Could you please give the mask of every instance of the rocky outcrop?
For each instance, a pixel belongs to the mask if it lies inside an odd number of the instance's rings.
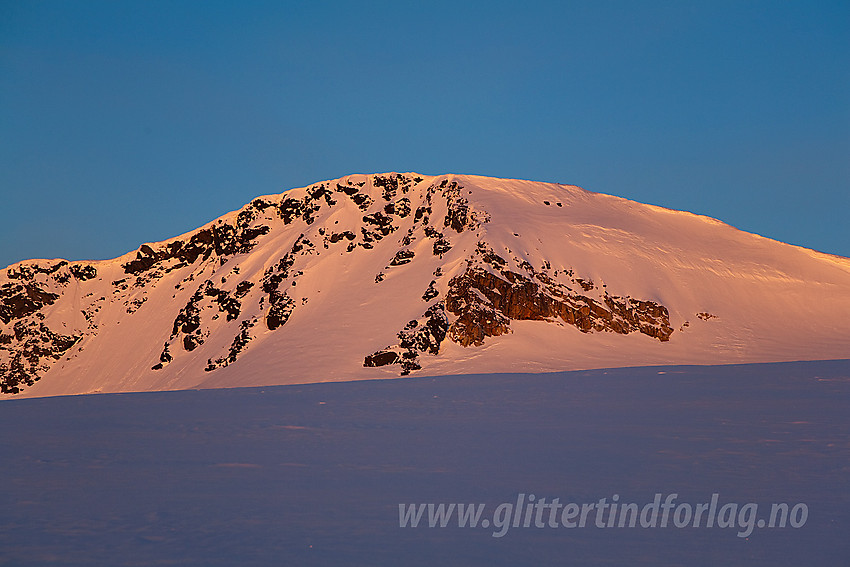
[[[434,241],[432,251],[433,249],[433,255],[441,257],[446,253],[451,250],[452,247],[450,241],[445,237],[443,233],[430,226],[426,226],[424,229],[425,236]]]
[[[391,261],[390,260],[389,266],[399,266],[410,263],[416,254],[411,250],[399,250],[395,255]]]
[[[203,229],[192,235],[188,241],[174,240],[155,249],[146,244],[141,246],[136,253],[136,258],[122,265],[126,274],[138,275],[157,266],[168,265],[165,269],[165,273],[194,263],[198,258],[207,259],[213,254],[220,257],[247,253],[255,246],[257,237],[269,233],[270,227],[266,225],[250,226],[254,212],[250,209],[244,209],[239,215],[233,225],[221,221],[209,228]]]
[[[64,267],[69,266],[69,262],[65,260],[61,260],[54,264],[42,265],[38,263],[22,264],[7,269],[7,277],[11,280],[16,280],[31,281],[41,274],[46,275],[52,275]],[[78,267],[75,265],[72,267]]]
[[[256,319],[244,320],[240,325],[240,332],[233,340],[226,356],[218,358],[214,361],[208,358],[207,365],[203,370],[209,372],[221,367],[224,367],[236,361],[238,356],[253,338],[249,331],[256,323]]]
[[[432,280],[429,284],[427,288],[421,297],[423,301],[429,302],[436,297],[439,296],[439,291],[435,288],[436,280]]]
[[[198,347],[203,345],[208,334],[202,326],[202,311],[206,308],[214,308],[218,313],[225,314],[225,318],[228,322],[239,318],[242,307],[241,299],[255,286],[252,282],[246,280],[241,282],[231,291],[226,290],[216,286],[212,280],[207,280],[200,285],[174,319],[171,332],[157,363],[152,366],[152,370],[161,370],[165,364],[171,363],[173,356],[169,351],[169,343],[176,340],[187,352],[193,351]],[[218,318],[217,314],[206,316],[212,319]]]
[[[402,368],[401,375],[407,375],[412,371],[420,369],[419,354],[424,353],[435,355],[439,353],[440,345],[446,337],[448,326],[448,322],[443,303],[438,303],[427,309],[421,318],[410,321],[398,334],[398,343],[394,345],[378,351],[365,357],[364,362],[364,367],[375,367],[393,364],[400,364]]]
[[[445,178],[439,185],[446,200],[447,208],[447,212],[444,218],[443,223],[445,227],[450,227],[458,233],[462,232],[466,229],[474,229],[490,220],[486,212],[473,210],[469,205],[467,199],[461,196],[462,187],[455,181],[450,182]]]
[[[182,342],[184,350],[190,352],[203,343],[203,338],[200,326],[200,312],[198,304],[204,297],[203,285],[193,295],[186,304],[180,311],[174,321],[170,339],[171,341],[181,333],[183,334]]]
[[[8,361],[0,362],[0,392],[8,394],[18,393],[26,386],[31,386],[40,379],[42,373],[49,369],[51,363],[59,359],[81,339],[82,335],[65,335],[52,331],[42,322],[35,321],[28,323],[20,320],[14,327],[14,337],[0,334],[0,343],[11,344],[13,340],[17,343],[17,347]]]
[[[8,283],[0,287],[0,321],[7,323],[13,320],[23,318],[38,311],[46,305],[52,305],[60,295],[44,291],[35,284],[18,284]]]
[[[446,298],[446,310],[457,316],[449,331],[450,339],[464,346],[481,345],[487,336],[497,336],[508,332],[509,320],[539,320],[551,321],[558,319],[584,332],[607,331],[623,334],[639,332],[663,341],[668,340],[673,331],[669,323],[669,314],[665,307],[654,302],[609,296],[606,292],[601,301],[573,291],[550,280],[544,283],[522,274],[506,270],[497,274],[482,268],[473,268],[451,280]]]
[[[295,306],[294,300],[281,288],[281,284],[292,276],[298,276],[302,272],[292,272],[292,268],[299,257],[314,251],[314,246],[302,233],[296,240],[289,252],[285,255],[274,265],[270,267],[265,271],[262,282],[262,289],[268,301],[268,306],[265,316],[265,322],[268,330],[276,330],[287,322]],[[296,283],[294,278],[291,285]]]
[[[288,320],[294,308],[295,304],[294,300],[284,292],[274,291],[269,297],[269,308],[266,314],[265,322],[269,330],[274,330],[285,324]]]
[[[401,365],[403,375],[420,368],[419,353],[438,354],[442,341],[446,338],[465,347],[481,346],[487,338],[511,333],[510,322],[517,320],[557,321],[574,326],[582,332],[612,332],[620,334],[638,332],[666,342],[672,333],[668,310],[658,303],[609,295],[606,290],[593,298],[589,292],[598,290],[591,280],[574,277],[572,269],[555,270],[567,283],[548,273],[552,268],[547,261],[541,271],[537,271],[527,262],[516,259],[509,262],[483,243],[479,243],[474,255],[468,260],[467,269],[450,280],[444,299],[428,309],[423,320],[412,320],[399,334],[399,343],[366,356],[363,366]],[[435,287],[436,280],[432,280],[422,298],[427,301],[440,296]]]
[[[97,274],[95,267],[90,264],[61,260],[45,263],[41,261],[22,263],[7,269],[5,275],[7,280],[0,285],[0,322],[5,329],[0,328],[0,393],[17,393],[27,386],[33,385],[53,364],[82,339],[88,329],[83,329],[59,332],[50,328],[45,321],[47,309],[61,300],[62,292],[73,280],[84,281],[95,278]]]

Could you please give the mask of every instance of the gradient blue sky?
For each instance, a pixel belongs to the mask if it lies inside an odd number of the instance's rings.
[[[25,2],[3,0],[0,13],[0,266],[28,258],[102,259],[190,230],[259,196],[355,172],[412,171],[428,174],[454,172],[563,182],[640,201],[713,216],[744,230],[850,257],[850,2],[837,2],[397,2]]]

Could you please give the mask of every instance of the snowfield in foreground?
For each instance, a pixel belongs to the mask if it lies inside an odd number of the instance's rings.
[[[251,386],[423,375],[551,371],[658,364],[705,364],[846,358],[850,349],[850,260],[766,239],[699,215],[646,205],[565,185],[461,175],[389,174],[349,176],[258,199],[193,231],[107,261],[30,260],[13,265],[0,273],[0,389],[2,397]]]
[[[0,486],[0,564],[17,566],[280,565],[327,566],[659,565],[728,566],[845,565],[850,557],[847,473],[850,468],[850,360],[816,362],[696,367],[625,368],[550,374],[494,374],[252,388],[24,399],[3,402],[0,417],[3,480]],[[651,503],[656,494],[676,495],[676,503],[705,503],[717,492],[721,503],[756,503],[763,519],[772,503],[806,504],[809,516],[801,527],[756,528],[745,538],[740,527],[596,528],[512,527],[499,539],[491,527],[399,527],[399,504],[484,503],[488,512],[523,495],[587,504],[618,495],[620,502]]]

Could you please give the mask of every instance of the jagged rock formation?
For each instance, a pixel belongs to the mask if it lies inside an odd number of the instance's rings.
[[[840,304],[850,267],[843,259],[825,260],[785,247],[789,260],[771,281],[771,267],[759,259],[782,257],[771,242],[766,253],[722,223],[589,193],[574,187],[463,176],[392,174],[350,176],[251,201],[247,206],[180,237],[144,245],[123,257],[104,262],[32,261],[12,265],[0,275],[0,392],[13,395],[37,384],[41,392],[63,392],[187,387],[242,383],[238,369],[253,371],[250,383],[275,383],[323,378],[370,377],[389,368],[402,375],[429,368],[479,368],[481,358],[456,354],[500,345],[518,360],[550,352],[534,351],[543,335],[571,343],[551,369],[567,368],[583,351],[575,345],[628,345],[618,364],[630,364],[645,351],[660,361],[716,361],[718,349],[738,362],[758,337],[776,327],[775,322],[758,333],[749,327],[757,307],[771,321],[782,321],[800,301],[776,309],[766,301],[753,307],[753,292],[725,292],[720,302],[715,289],[743,290],[734,279],[752,272],[748,285],[790,281],[788,271],[801,264],[815,276],[797,277],[798,281],[829,280]],[[692,242],[730,240],[734,254],[749,245],[755,252],[723,271],[709,248],[675,249],[667,244],[679,230]],[[832,328],[841,328],[834,303],[817,310]],[[534,339],[524,339],[528,322],[537,322],[551,331]],[[757,297],[800,297],[798,290],[778,294],[768,287]],[[772,339],[769,344],[798,344],[799,338]],[[818,335],[811,326],[798,331],[805,337]],[[612,339],[640,336],[639,342]]]

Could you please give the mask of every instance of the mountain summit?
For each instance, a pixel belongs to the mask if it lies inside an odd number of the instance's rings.
[[[247,386],[393,377],[409,374],[463,374],[485,372],[528,372],[661,364],[705,364],[846,358],[850,351],[850,261],[739,231],[717,220],[557,184],[462,175],[388,174],[349,176],[262,198],[190,232],[107,261],[30,260],[14,264],[0,274],[0,390],[9,396]]]

